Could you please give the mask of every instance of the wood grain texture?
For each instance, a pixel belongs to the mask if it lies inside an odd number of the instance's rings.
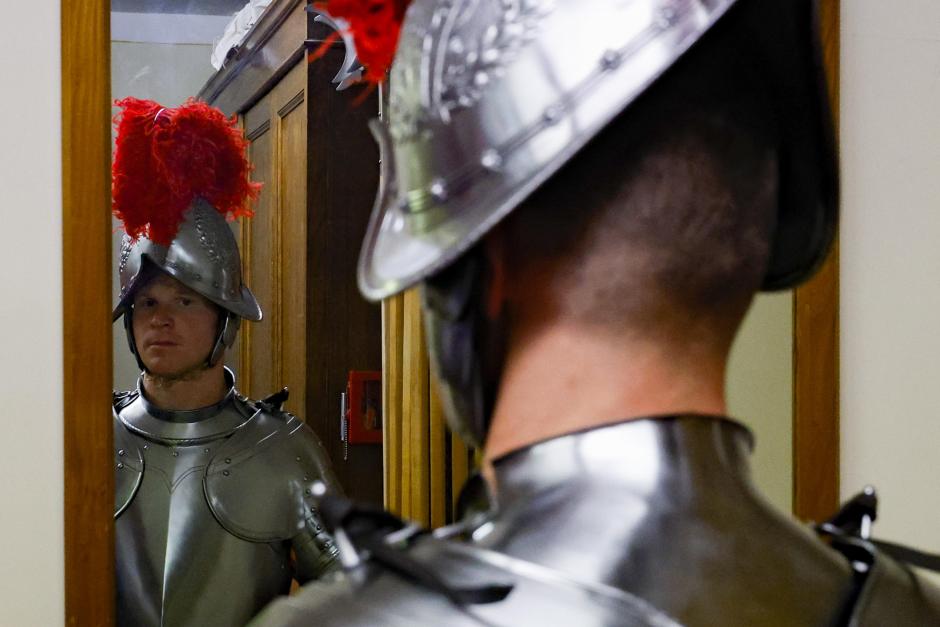
[[[402,493],[401,437],[402,419],[402,372],[403,354],[402,345],[403,323],[403,295],[396,295],[385,300],[382,304],[383,362],[382,366],[383,378],[383,448],[384,502],[385,508],[397,515],[401,515]]]
[[[839,252],[837,242],[823,267],[810,282],[796,289],[794,300],[794,345],[793,500],[794,515],[805,520],[822,520],[835,512],[839,502],[840,435],[839,418]],[[840,21],[839,0],[820,0],[820,24],[824,61],[835,120],[838,130]]]
[[[427,527],[430,523],[430,454],[429,444],[430,422],[428,376],[428,356],[423,327],[418,288],[413,288],[404,294],[404,337],[403,388],[406,392],[405,419],[409,426],[410,440],[409,459],[403,461],[410,466],[410,483],[411,495],[410,510],[403,513],[409,518]]]
[[[279,269],[278,284],[278,318],[279,350],[277,386],[287,386],[291,392],[284,409],[303,416],[306,408],[306,352],[307,330],[306,294],[307,184],[306,168],[307,128],[305,73],[303,64],[298,64],[282,81],[274,91],[273,103],[284,104],[277,110],[278,140],[276,160],[278,164],[278,256],[276,265]]]
[[[432,528],[440,527],[449,522],[448,517],[447,496],[449,492],[447,482],[449,474],[446,469],[449,434],[446,427],[443,410],[433,375],[429,372],[429,382],[428,386],[429,398],[429,510],[430,524]]]
[[[79,3],[61,3],[63,234],[64,470],[65,625],[109,626],[114,624],[114,556],[113,501],[114,480],[111,403],[112,363],[111,359],[110,160],[110,52],[109,3],[102,0],[89,0]]]
[[[455,434],[451,434],[451,511],[456,512],[457,499],[463,486],[466,482],[469,476],[469,472],[471,465],[471,451],[461,438]]]

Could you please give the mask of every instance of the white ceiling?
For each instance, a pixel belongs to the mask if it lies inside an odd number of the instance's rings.
[[[181,14],[216,15],[231,16],[247,4],[247,0],[112,0],[111,5],[112,12],[133,13],[158,13]]]

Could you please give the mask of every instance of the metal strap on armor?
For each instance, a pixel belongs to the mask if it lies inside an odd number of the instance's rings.
[[[354,624],[367,624],[374,619],[388,625],[420,624],[477,625],[504,625],[547,620],[554,624],[570,624],[589,617],[593,624],[614,624],[639,627],[678,627],[679,623],[641,599],[624,591],[599,583],[578,581],[557,570],[475,547],[442,541],[384,511],[354,504],[342,497],[325,494],[320,490],[318,500],[326,521],[337,538],[345,538],[341,550],[355,553],[342,557],[348,566],[343,574],[317,586],[317,597],[327,608],[335,601],[348,603],[349,586],[357,587],[369,580],[369,592],[394,600],[398,610],[375,615],[367,604],[352,606],[346,616]],[[254,624],[302,625],[312,621],[325,625],[346,624],[338,613],[327,612],[312,619],[309,615],[293,614],[290,599],[269,608]]]
[[[874,487],[868,486],[846,503],[830,519],[813,527],[820,536],[829,540],[833,548],[843,554],[852,566],[854,583],[838,624],[852,625],[865,624],[872,620],[870,615],[881,611],[882,599],[891,588],[898,588],[891,595],[891,611],[910,614],[909,620],[900,620],[895,624],[926,624],[921,620],[931,615],[934,620],[940,618],[940,595],[923,590],[916,583],[916,576],[905,568],[903,563],[940,573],[940,556],[894,543],[871,539],[871,526],[877,518],[878,498]],[[933,614],[929,608],[933,604]]]
[[[114,392],[113,399],[115,468],[116,468],[114,496],[115,500],[114,517],[117,518],[131,503],[141,483],[144,466],[143,454],[134,442],[130,439],[118,418],[120,411],[126,407],[137,398],[137,391]]]

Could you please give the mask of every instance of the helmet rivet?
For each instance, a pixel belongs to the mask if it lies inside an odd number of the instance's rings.
[[[217,281],[213,281],[212,285],[213,285],[214,288],[218,288],[220,287],[220,283]]]
[[[117,454],[120,456],[124,456],[125,454],[125,450],[121,449],[120,451],[119,449]]]
[[[656,21],[657,26],[661,29],[664,30],[674,25],[677,20],[678,15],[674,8],[670,7],[665,7],[660,11]]]
[[[223,473],[224,476],[228,476],[230,475],[230,471],[226,470],[224,470]]]
[[[231,458],[225,458],[225,460],[224,460],[226,464],[230,464],[231,462]]]
[[[118,463],[117,466],[118,469],[122,469],[124,468],[124,464],[122,463]]]
[[[500,169],[502,165],[502,158],[498,151],[494,149],[489,149],[484,151],[481,157],[481,165],[488,170],[492,171],[496,171]]]
[[[617,50],[606,50],[602,56],[601,63],[601,67],[606,70],[610,70],[619,66],[622,60],[622,55]]]
[[[194,278],[196,279],[194,280],[201,281],[202,279],[202,278],[201,274],[195,274]]]
[[[562,110],[558,105],[553,105],[546,108],[543,114],[543,119],[546,123],[550,124],[554,124],[559,121],[562,115]]]
[[[172,454],[173,457],[178,457],[179,455],[179,451],[175,451],[175,449]]]

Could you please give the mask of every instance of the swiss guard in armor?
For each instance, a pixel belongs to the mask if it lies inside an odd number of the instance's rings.
[[[359,285],[375,301],[419,284],[431,357],[450,424],[482,449],[488,499],[472,499],[461,522],[430,532],[316,489],[324,518],[334,533],[344,568],[329,581],[271,605],[257,620],[258,625],[940,625],[940,593],[904,562],[936,566],[937,558],[870,539],[876,496],[867,490],[814,531],[770,507],[751,482],[748,464],[754,438],[745,426],[726,415],[724,376],[731,343],[756,291],[792,288],[813,274],[831,246],[837,222],[838,170],[812,0],[414,0],[406,10],[389,81],[388,120],[373,126],[382,148],[383,184],[360,259]],[[382,5],[393,19],[402,3],[334,1],[327,6],[364,37],[396,30],[368,27]]]
[[[244,139],[232,120],[205,104],[191,101],[173,110],[153,102],[129,98],[121,101],[112,181],[114,210],[126,229],[120,264],[120,297],[113,319],[123,318],[129,346],[142,372],[136,390],[114,394],[115,506],[117,623],[136,626],[244,626],[272,597],[289,592],[292,579],[307,582],[330,570],[337,552],[311,501],[311,486],[317,481],[339,490],[322,443],[302,421],[281,409],[287,390],[261,401],[247,399],[236,390],[233,372],[222,365],[225,352],[234,343],[241,320],[260,321],[263,312],[241,277],[239,250],[226,218],[249,214],[247,202],[261,186],[249,182]]]

